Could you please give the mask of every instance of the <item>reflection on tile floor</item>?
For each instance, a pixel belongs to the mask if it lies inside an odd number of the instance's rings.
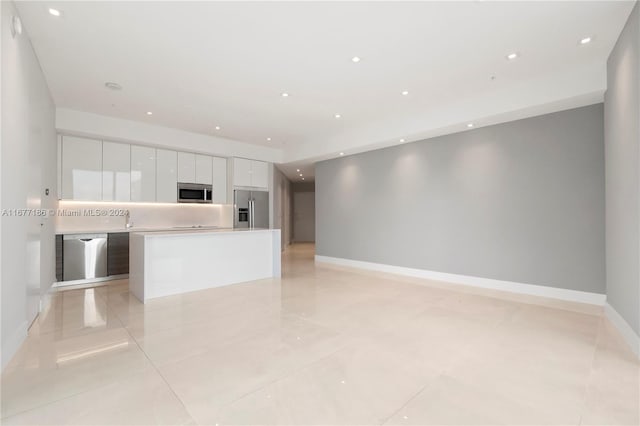
[[[388,275],[313,264],[313,245],[293,245],[283,257],[283,279],[258,281],[158,299],[143,305],[129,294],[126,281],[102,287],[56,293],[48,310],[43,312],[30,331],[28,339],[2,375],[2,424],[75,424],[79,425],[220,424],[356,425],[499,424],[639,424],[639,363],[612,327],[595,309],[571,305],[553,308],[540,305],[538,299],[491,297],[473,290]]]

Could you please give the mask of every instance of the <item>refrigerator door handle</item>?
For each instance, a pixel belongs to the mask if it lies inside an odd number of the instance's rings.
[[[253,200],[251,199],[249,199],[249,228],[252,228],[253,226]]]
[[[252,228],[255,228],[255,199],[252,199]]]

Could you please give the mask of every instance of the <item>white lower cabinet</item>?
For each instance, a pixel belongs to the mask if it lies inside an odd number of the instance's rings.
[[[156,201],[156,149],[154,148],[132,145],[131,148],[131,201],[151,202]]]
[[[62,189],[61,194],[63,199],[97,201],[102,200],[102,141],[84,138],[69,136],[63,136],[62,140],[61,155],[62,159],[61,164],[62,169],[61,172]]]
[[[156,149],[156,201],[161,202],[177,202],[177,152],[172,150]]]
[[[102,145],[102,200],[109,201],[121,201],[126,202],[131,200],[130,194],[131,182],[130,176],[131,170],[131,147],[129,144],[117,143],[104,141]]]

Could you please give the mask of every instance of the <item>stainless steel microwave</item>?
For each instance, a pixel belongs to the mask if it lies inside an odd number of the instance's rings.
[[[212,203],[213,192],[212,191],[212,185],[208,184],[184,183],[177,183],[177,199],[179,203]]]

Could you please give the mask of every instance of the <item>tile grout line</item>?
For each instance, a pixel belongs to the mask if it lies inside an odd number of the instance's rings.
[[[420,395],[428,386],[428,384],[425,384],[414,394],[405,401],[398,409],[394,411],[388,416],[384,418],[383,419],[380,423],[377,424],[382,425],[388,424],[386,423],[397,414]]]
[[[144,355],[147,360],[154,370],[162,380],[167,386],[176,399],[178,400],[185,411],[189,416],[191,420],[197,423],[192,413],[189,411],[184,402],[177,394],[173,388],[167,380],[160,371],[158,367],[150,358],[144,349],[143,349],[138,341],[125,326],[124,328],[128,335],[132,338],[136,345],[139,349]]]
[[[587,408],[587,397],[589,389],[591,385],[594,374],[594,368],[597,354],[598,346],[601,340],[604,327],[604,316],[601,316],[600,320],[598,323],[598,328],[591,361],[591,366],[583,394],[582,403],[582,407],[579,420],[578,425],[582,425],[585,412]]]

